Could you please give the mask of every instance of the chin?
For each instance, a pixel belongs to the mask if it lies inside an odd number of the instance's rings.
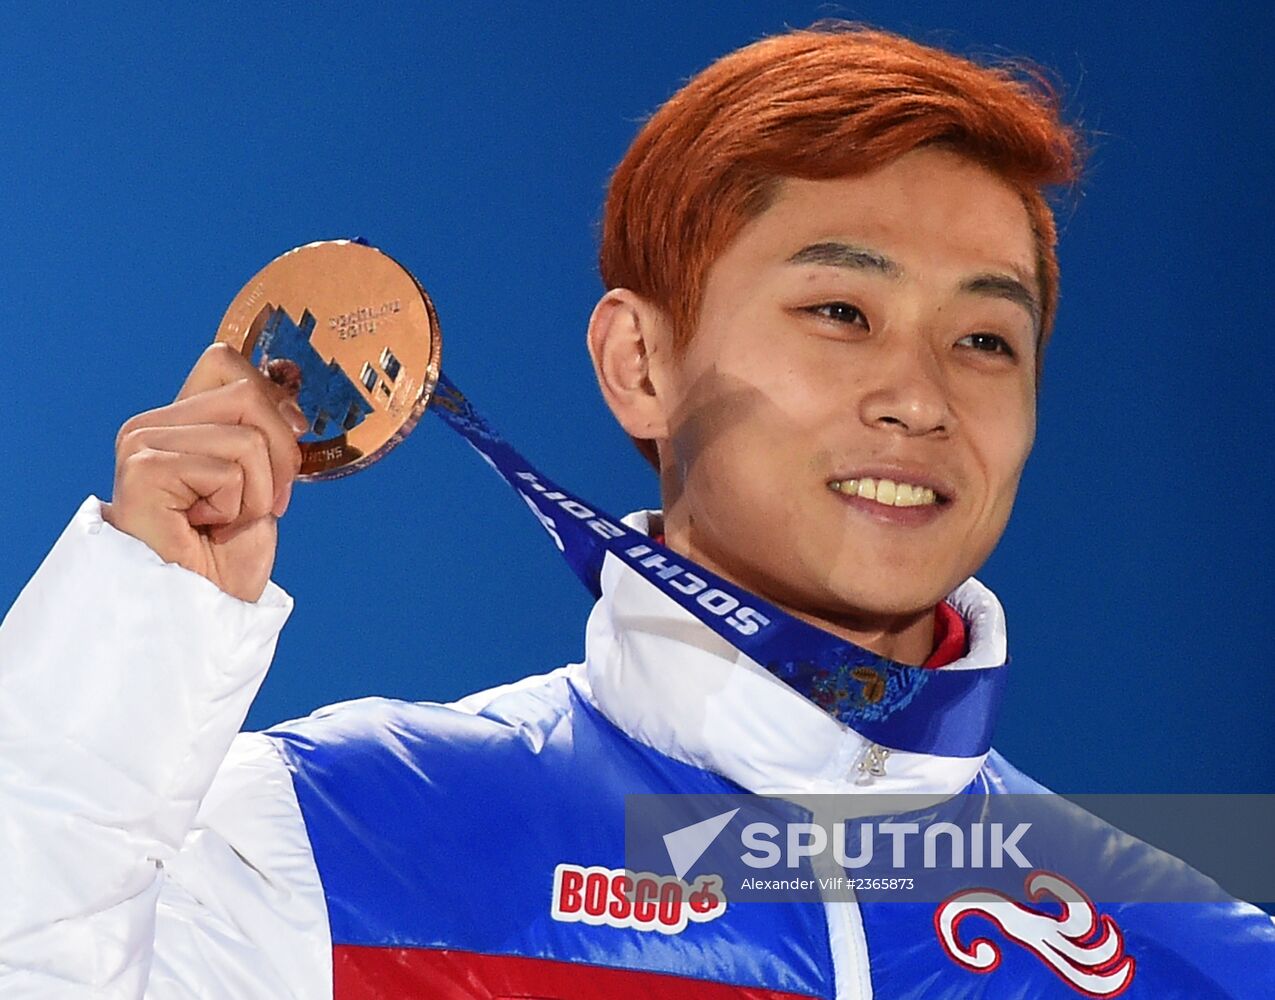
[[[894,619],[912,616],[930,611],[954,589],[946,580],[933,579],[929,580],[915,580],[907,587],[864,586],[859,582],[855,585],[835,588],[831,595],[825,594],[823,602],[831,604],[829,612],[865,619]]]
[[[848,595],[842,600],[843,613],[868,620],[879,620],[907,618],[932,611],[947,595],[946,591],[940,594],[894,594],[865,597],[854,595]]]

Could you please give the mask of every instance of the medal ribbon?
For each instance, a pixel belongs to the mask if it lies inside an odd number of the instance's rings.
[[[614,519],[544,477],[486,423],[461,391],[441,373],[430,407],[496,470],[526,503],[576,574],[597,598],[601,596],[600,574],[607,552],[625,563],[690,614],[781,680],[870,741],[895,750],[958,757],[979,757],[990,748],[991,732],[1007,673],[1004,669],[931,670],[892,662],[793,616]]]

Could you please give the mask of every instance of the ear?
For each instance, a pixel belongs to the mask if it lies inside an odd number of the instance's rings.
[[[668,437],[670,400],[664,368],[671,351],[670,326],[661,309],[630,290],[621,288],[608,291],[597,304],[591,316],[587,337],[588,348],[603,397],[620,425],[631,436],[642,439],[663,439]]]

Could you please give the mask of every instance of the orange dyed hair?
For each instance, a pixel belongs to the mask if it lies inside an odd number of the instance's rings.
[[[999,175],[1020,193],[1033,226],[1042,312],[1038,364],[1056,313],[1059,277],[1054,216],[1044,196],[1045,189],[1074,182],[1080,174],[1081,144],[1077,132],[1061,121],[1057,94],[1039,71],[1019,65],[987,66],[897,35],[838,22],[767,38],[726,55],[693,78],[646,122],[612,176],[606,202],[599,260],[604,286],[629,288],[661,307],[673,323],[675,356],[684,351],[693,333],[708,269],[746,224],[768,208],[783,178],[831,179],[869,172],[920,146],[941,143]],[[640,451],[659,469],[653,442],[634,439]]]

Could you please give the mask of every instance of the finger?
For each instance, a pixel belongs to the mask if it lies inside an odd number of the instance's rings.
[[[137,452],[121,463],[117,471],[114,507],[141,512],[141,516],[168,513],[182,518],[193,527],[231,523],[241,516],[243,495],[243,469],[239,462],[207,455],[172,452],[147,448]]]
[[[206,348],[188,375],[176,398],[178,401],[243,379],[255,377],[261,381],[263,387],[270,386],[276,388],[272,382],[252,365],[250,361],[227,343],[215,343]]]
[[[256,427],[265,435],[270,459],[275,512],[279,514],[286,503],[292,482],[300,469],[302,455],[295,439],[307,429],[305,418],[290,399],[279,400],[263,387],[261,374],[253,372],[252,376],[193,395],[163,407],[137,415],[124,423],[117,440],[117,451],[129,434],[148,427],[208,424],[246,425]]]
[[[295,403],[300,373],[295,364],[281,358],[272,360],[272,364],[286,366],[291,378],[283,378],[282,368],[276,377],[270,377],[258,370],[242,353],[226,343],[210,344],[192,370],[177,397],[179,401],[244,379],[257,387],[281,409],[294,439],[304,433],[309,423]],[[293,480],[300,466],[299,452],[295,469],[290,476],[286,475],[291,456],[272,449],[275,483],[274,513],[281,517],[290,502]]]
[[[295,405],[301,385],[301,372],[299,366],[288,358],[281,357],[270,360],[264,372],[253,365],[248,359],[225,343],[216,343],[207,348],[192,370],[177,397],[176,402],[225,385],[246,379],[282,406],[286,415],[300,408],[286,405],[289,401]],[[298,424],[296,434],[302,433],[302,427]]]
[[[203,424],[184,426],[143,427],[133,430],[122,439],[117,459],[121,464],[140,451],[147,450],[184,454],[197,454],[237,462],[243,470],[243,491],[239,521],[251,521],[273,512],[276,493],[266,437],[260,429],[252,425]],[[213,523],[201,520],[202,510],[197,502],[189,511],[192,524]]]
[[[211,526],[208,530],[210,540],[216,544],[221,545],[230,542],[243,533],[251,530],[260,523],[260,519],[256,520],[248,520],[242,519],[233,523],[222,525]],[[268,515],[272,520],[274,515]]]

